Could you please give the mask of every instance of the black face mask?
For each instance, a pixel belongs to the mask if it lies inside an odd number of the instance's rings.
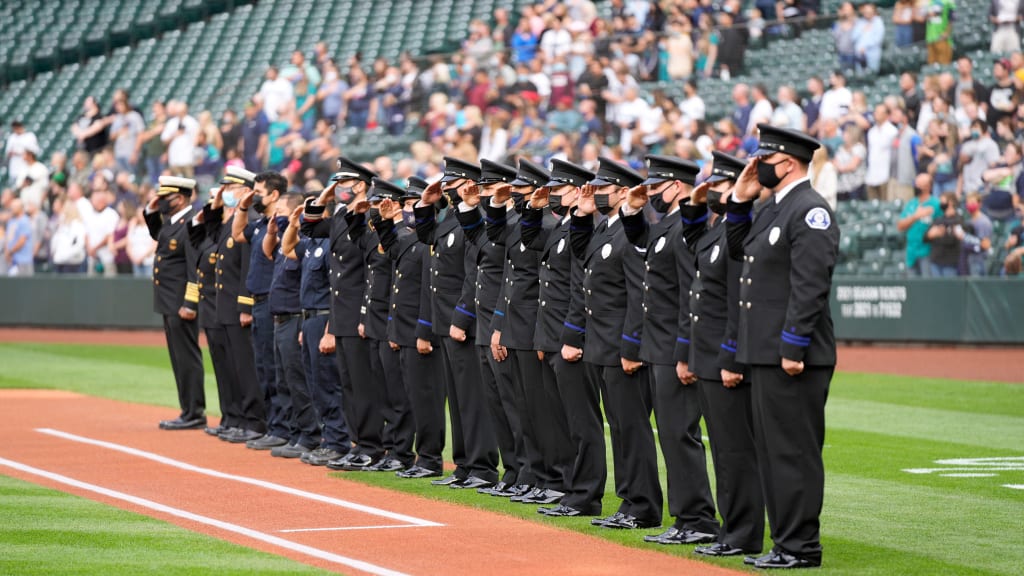
[[[757,176],[759,184],[765,188],[774,189],[783,179],[776,174],[775,169],[779,162],[774,164],[770,164],[763,162],[759,162],[757,166]]]
[[[335,191],[337,202],[344,205],[348,205],[352,200],[354,198],[355,194],[352,187],[337,187]]]
[[[267,207],[265,203],[263,195],[258,195],[253,198],[252,207],[255,212],[262,214],[266,211]]]
[[[610,214],[613,210],[613,208],[609,203],[610,198],[610,194],[595,194],[594,197],[595,204],[597,209],[601,214],[606,215]]]
[[[708,191],[707,194],[707,201],[709,209],[714,213],[720,215],[724,214],[726,210],[726,206],[721,202],[722,192]]]
[[[173,213],[174,209],[171,203],[171,199],[167,197],[160,197],[157,202],[157,208],[159,213],[165,216],[169,215]]]
[[[461,200],[461,199],[458,193],[458,187],[454,187],[452,188],[446,188],[442,190],[443,194],[448,200],[451,205],[457,205]]]
[[[943,203],[940,203],[940,207],[941,211],[945,212],[948,209],[949,205],[949,204],[945,202],[941,202]]]
[[[525,194],[513,192],[514,193],[510,193],[514,203],[514,209],[518,214],[523,214],[527,202]]]
[[[667,202],[663,199],[663,193],[658,193],[654,194],[649,194],[649,204],[651,205],[652,209],[659,213],[667,213],[671,207],[671,203]]]
[[[283,230],[289,226],[289,218],[286,216],[276,216],[274,219],[277,226],[279,230]]]
[[[370,221],[377,221],[380,217],[380,212],[379,208],[369,208],[367,215]]]

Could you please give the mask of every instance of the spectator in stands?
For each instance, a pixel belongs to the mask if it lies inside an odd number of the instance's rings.
[[[259,93],[263,106],[263,110],[269,122],[276,120],[283,109],[293,104],[294,98],[294,91],[292,83],[279,75],[277,67],[269,66],[265,74],[265,80],[261,86]]]
[[[905,48],[911,46],[914,42],[913,33],[914,35],[913,25],[915,17],[915,4],[916,0],[897,0],[893,10],[892,18],[895,34],[894,43],[896,48]]]
[[[373,91],[366,73],[359,67],[354,67],[349,71],[350,83],[350,88],[344,92],[343,97],[345,104],[345,126],[361,130],[366,128],[370,118],[370,105],[373,98]]]
[[[732,121],[738,129],[746,133],[748,127],[750,123],[753,107],[750,101],[750,92],[749,87],[745,84],[741,83],[735,85],[732,90],[732,98],[734,106],[731,116]]]
[[[806,132],[806,118],[803,111],[797,102],[798,97],[794,88],[790,86],[782,86],[778,88],[777,95],[778,105],[773,114],[772,119],[772,124],[778,127],[786,128],[803,132]]]
[[[869,1],[861,4],[860,9],[861,17],[858,21],[854,33],[854,40],[857,59],[857,70],[862,71],[866,70],[875,73],[879,72],[882,53],[882,48],[885,37],[885,27],[883,19],[877,14],[877,8],[874,3]]]
[[[115,113],[110,126],[110,139],[114,141],[114,154],[117,170],[133,174],[137,174],[139,140],[146,128],[144,120],[139,112],[130,108],[126,99],[119,99],[114,102]]]
[[[915,177],[917,173],[919,148],[922,142],[921,138],[911,126],[908,117],[902,107],[897,105],[890,108],[890,122],[897,128],[897,134],[894,142],[892,183],[888,200],[898,199],[905,201],[910,199],[913,195]]]
[[[906,246],[905,253],[907,273],[911,276],[922,277],[930,277],[932,271],[929,260],[932,245],[925,241],[925,237],[931,227],[933,220],[941,214],[941,206],[937,198],[931,194],[932,184],[931,178],[926,172],[917,176],[915,182],[915,197],[907,203],[897,223],[897,229],[906,236]]]
[[[533,60],[536,54],[537,48],[537,37],[532,33],[530,23],[527,18],[521,18],[511,39],[511,48],[513,57],[512,61],[516,64],[522,63],[527,64]]]
[[[817,137],[820,132],[819,118],[820,116],[820,108],[825,91],[824,84],[821,78],[813,76],[806,81],[806,89],[808,93],[808,97],[803,101],[803,110],[806,117],[807,132],[813,136]]]
[[[50,219],[47,213],[42,210],[38,204],[29,203],[25,203],[25,212],[31,222],[33,243],[32,246],[33,268],[34,272],[49,272],[49,257]]]
[[[973,63],[970,57],[962,56],[957,61],[957,75],[954,88],[954,94],[944,94],[958,108],[963,106],[961,96],[964,91],[972,91],[976,102],[989,102],[989,97],[988,88],[982,83],[976,79],[973,73]]]
[[[86,252],[87,238],[86,230],[79,213],[78,204],[72,200],[63,203],[59,218],[59,222],[50,242],[51,257],[57,273],[61,274],[70,273],[86,273]]]
[[[822,128],[818,138],[829,151],[833,156],[840,145],[841,146],[844,140],[844,136],[845,131],[840,131],[838,119],[825,119],[821,121]],[[856,128],[860,129],[861,136],[865,132],[858,124],[849,126],[848,129]]]
[[[150,278],[153,274],[153,265],[156,243],[149,234],[143,215],[143,208],[139,207],[133,211],[128,232],[127,252],[131,262],[133,275],[142,278]]]
[[[547,62],[552,62],[558,58],[566,58],[569,54],[572,42],[572,37],[570,33],[566,28],[562,18],[557,16],[552,16],[549,21],[547,29],[540,35],[539,42],[540,51],[544,56]]]
[[[113,261],[117,275],[131,275],[133,271],[133,266],[127,250],[128,246],[128,237],[131,217],[135,212],[137,207],[126,202],[118,203],[117,211],[119,218],[108,242],[108,249],[113,255]]]
[[[55,151],[51,156],[51,160],[49,169],[50,175],[49,177],[52,196],[62,196],[65,192],[70,176],[67,156],[65,152],[61,151]]]
[[[41,206],[48,201],[47,195],[50,181],[49,172],[45,165],[37,159],[38,150],[29,147],[23,152],[22,157],[26,167],[21,172],[15,184],[15,188],[23,202],[37,206]]]
[[[28,131],[20,120],[13,120],[11,124],[11,132],[7,137],[5,145],[5,155],[7,159],[8,173],[8,183],[14,186],[27,168],[27,164],[24,158],[25,150],[40,150],[39,144],[36,135],[32,132]]]
[[[859,24],[856,17],[856,11],[852,2],[843,2],[837,12],[837,18],[832,28],[832,34],[838,56],[839,67],[844,70],[853,70],[857,64],[856,37],[857,29]]]
[[[463,50],[464,54],[480,62],[484,62],[492,55],[495,50],[495,45],[491,35],[489,26],[481,20],[475,20],[470,23],[468,38],[463,42]]]
[[[955,159],[956,137],[955,129],[951,130],[950,125],[935,118],[930,124],[921,144],[918,148],[918,172],[925,172],[931,175],[934,183],[933,194],[937,197],[947,192],[955,192],[957,185],[957,175]]]
[[[312,63],[307,61],[304,54],[301,50],[296,50],[292,52],[289,65],[284,67],[281,71],[280,75],[294,85],[297,85],[303,78],[312,88],[315,92],[321,81],[321,74],[317,66]]]
[[[964,143],[960,150],[960,162],[961,170],[957,193],[957,197],[962,197],[966,194],[981,192],[984,184],[982,177],[985,171],[1000,159],[1000,152],[996,143],[989,135],[989,128],[987,124],[979,120],[975,120],[971,127],[970,139]]]
[[[8,276],[30,276],[34,275],[33,256],[34,243],[32,233],[32,222],[26,213],[23,201],[17,197],[10,202],[9,215],[6,225],[4,237],[5,241],[4,257]]]
[[[826,201],[833,210],[837,209],[838,191],[838,177],[836,169],[829,157],[827,149],[820,146],[814,153],[808,172],[811,185]]]
[[[687,19],[678,19],[672,21],[669,32],[660,41],[667,58],[666,68],[668,79],[675,80],[687,80],[693,75],[695,62],[695,51],[691,34],[692,28]]]
[[[85,226],[86,236],[86,253],[88,257],[87,270],[89,274],[106,275],[113,275],[115,271],[113,264],[113,255],[108,248],[108,242],[118,222],[118,214],[111,206],[112,198],[110,192],[106,190],[105,185],[97,183],[88,199],[82,197],[77,200],[77,208]],[[105,180],[103,176],[98,175],[93,181]]]
[[[868,199],[887,199],[889,184],[892,177],[893,152],[896,139],[899,131],[890,121],[889,109],[883,104],[878,104],[874,110],[874,124],[868,132],[867,137],[867,170],[865,178],[866,191]]]
[[[963,240],[966,234],[964,228],[964,222],[957,209],[957,200],[956,195],[947,193],[940,197],[939,209],[925,236],[925,240],[931,247],[929,258],[932,278],[955,277],[959,275],[959,267]]]
[[[109,141],[108,128],[110,123],[103,115],[95,98],[89,96],[84,101],[82,114],[71,128],[72,134],[76,137],[78,147],[86,151],[91,157],[108,145]]]
[[[167,120],[166,107],[162,101],[158,100],[151,105],[152,117],[146,128],[137,138],[135,156],[143,158],[147,179],[152,185],[156,185],[164,169],[164,161],[167,148],[161,137]]]
[[[1002,222],[1006,222],[1017,218],[1021,209],[1021,200],[1018,194],[1021,170],[1022,153],[1020,143],[1012,142],[1006,146],[1001,158],[989,168],[983,171],[981,178],[982,182],[987,186],[986,192],[982,198],[981,209],[990,219]]]
[[[955,14],[955,0],[929,0],[925,38],[927,45],[927,64],[948,64],[952,61],[953,51],[952,45],[953,25]]]
[[[222,114],[219,129],[221,144],[221,157],[227,159],[229,152],[233,152],[240,158],[242,149],[241,142],[241,127],[237,120],[236,112],[232,109],[228,108]]]
[[[992,222],[981,210],[980,198],[975,193],[967,197],[965,205],[968,217],[964,227],[966,233],[963,242],[963,247],[965,254],[966,272],[971,276],[982,276],[987,275],[986,262],[991,251],[991,243],[994,230]]]
[[[247,170],[258,171],[266,167],[269,145],[268,136],[270,123],[265,113],[255,100],[249,100],[245,105],[241,130],[242,158]]]
[[[900,75],[899,82],[900,96],[903,100],[910,124],[916,127],[921,107],[921,97],[916,74],[909,71],[905,71]]]
[[[843,72],[839,71],[834,71],[830,78],[830,87],[822,97],[819,113],[819,118],[824,119],[838,119],[845,115],[849,110],[852,100],[852,93],[846,86],[846,78]]]
[[[837,173],[837,194],[838,200],[843,201],[853,199],[864,199],[866,195],[865,189],[866,159],[867,152],[863,142],[863,131],[858,127],[853,126],[843,132],[843,143],[836,152],[833,162]]]
[[[750,112],[748,123],[745,128],[745,132],[750,133],[755,126],[759,123],[770,121],[774,112],[772,104],[767,95],[767,88],[762,84],[756,84],[753,88],[751,92],[753,100],[753,105]]]
[[[316,86],[309,80],[305,74],[300,72],[298,75],[299,80],[294,84],[294,88],[296,112],[297,117],[302,121],[303,129],[307,132],[312,132],[314,128],[317,117],[316,99],[317,93]]]
[[[993,130],[1001,119],[1014,116],[1019,102],[1018,92],[1011,75],[1012,69],[1008,59],[999,59],[993,65],[993,78],[995,83],[988,92],[988,106],[986,110],[986,119]]]
[[[723,11],[718,14],[718,25],[717,34],[719,38],[717,49],[717,59],[720,66],[721,77],[727,81],[732,75],[738,75],[743,69],[748,41],[748,35],[745,27],[734,26],[735,14]]]
[[[188,113],[188,105],[181,101],[169,101],[168,106],[168,113],[169,117],[161,134],[161,139],[167,147],[167,165],[172,175],[188,178],[192,178],[194,174],[194,152],[196,140],[200,130],[199,122]],[[85,218],[87,224],[89,219]]]
[[[698,55],[696,67],[699,74],[705,78],[710,78],[714,70],[719,57],[719,46],[721,42],[721,36],[715,27],[710,13],[705,12],[700,14],[697,23],[697,51]]]
[[[322,80],[317,92],[316,98],[319,103],[319,109],[320,117],[327,119],[333,125],[337,125],[342,112],[344,103],[343,94],[348,88],[334,62],[329,60],[324,65]]]
[[[1020,25],[1024,18],[1024,3],[1017,0],[990,0],[989,19],[993,26],[990,49],[994,53],[1010,53],[1021,49]]]

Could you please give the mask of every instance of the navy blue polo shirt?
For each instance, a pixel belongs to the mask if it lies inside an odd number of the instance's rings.
[[[251,247],[250,256],[250,264],[246,281],[246,287],[250,294],[257,296],[269,294],[274,274],[274,260],[267,258],[262,249],[262,245],[266,232],[268,219],[264,216],[257,220],[249,223],[244,230],[244,236]],[[282,216],[277,218],[279,230],[287,226],[287,218]]]
[[[303,310],[326,310],[330,308],[331,295],[330,276],[330,270],[328,260],[330,256],[330,240],[326,238],[314,238],[302,237],[294,250],[301,265],[300,305]]]
[[[278,238],[279,242],[275,253],[273,277],[268,298],[271,314],[275,315],[284,314],[296,314],[301,312],[300,300],[301,268],[299,261],[286,258],[281,249],[280,240],[285,230],[279,228]]]

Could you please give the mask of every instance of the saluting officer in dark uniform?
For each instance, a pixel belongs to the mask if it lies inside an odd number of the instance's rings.
[[[750,381],[744,378],[745,367],[736,361],[735,331],[739,312],[739,277],[742,269],[738,260],[730,258],[724,220],[725,206],[721,196],[731,188],[746,162],[715,150],[711,173],[705,183],[698,187],[681,211],[688,248],[695,252],[697,272],[689,292],[689,314],[692,315],[690,357],[684,370],[697,378],[701,410],[707,426],[715,470],[717,499],[722,525],[715,544],[695,548],[696,553],[711,556],[727,556],[761,552],[764,527],[764,501],[760,488],[752,425]]]
[[[255,174],[232,166],[225,173],[220,194],[204,207],[201,217],[208,235],[217,241],[217,259],[215,265],[216,298],[217,321],[223,328],[227,349],[231,358],[232,377],[230,381],[232,403],[238,406],[238,422],[234,427],[220,432],[217,437],[233,443],[249,442],[259,438],[266,429],[266,412],[264,391],[260,386],[256,373],[251,330],[242,324],[242,319],[251,317],[253,300],[246,286],[249,266],[251,260],[249,244],[234,242],[232,228],[237,209],[230,209],[231,214],[225,218],[225,205],[228,200],[237,206],[241,195],[253,189]]]
[[[667,468],[669,512],[675,519],[674,524],[661,534],[645,536],[645,541],[664,544],[712,543],[719,529],[706,468],[706,455],[701,437],[699,392],[693,379],[677,373],[676,345],[680,308],[680,292],[688,290],[693,274],[693,254],[683,245],[679,212],[680,202],[688,198],[700,168],[694,163],[666,156],[648,155],[648,178],[643,182],[644,188],[632,190],[622,210],[623,227],[629,239],[645,256],[643,337],[639,357],[651,366],[654,389],[654,410],[659,431],[659,441]],[[654,211],[664,215],[656,225],[648,226],[642,208],[649,203]],[[707,217],[701,213],[700,227]]]
[[[154,310],[162,316],[167,345],[176,382],[181,412],[178,418],[159,422],[160,429],[175,430],[203,428],[206,424],[204,380],[202,356],[198,343],[198,327],[196,321],[199,298],[197,279],[197,253],[190,241],[186,223],[193,216],[190,200],[196,185],[194,180],[176,177],[161,176],[156,196],[146,208],[144,217],[151,236],[157,243],[154,266]]]
[[[462,194],[475,190],[480,174],[479,166],[445,156],[445,172],[441,180],[428,186],[415,206],[416,233],[421,242],[430,247],[431,263],[432,329],[444,342],[448,382],[447,397],[451,425],[452,453],[456,468],[453,474],[431,482],[437,485],[462,484],[469,476],[496,474],[497,452],[493,430],[483,417],[488,410],[481,380],[479,357],[474,342],[476,312],[460,303],[464,294],[473,294],[476,270],[475,247],[467,242],[457,215]],[[464,428],[478,426],[473,432]]]
[[[528,437],[522,409],[523,403],[522,391],[512,363],[499,353],[498,359],[492,354],[493,326],[502,285],[505,260],[504,245],[496,242],[488,235],[486,223],[492,219],[484,216],[483,207],[490,203],[497,187],[506,187],[516,176],[516,168],[482,159],[479,194],[464,195],[457,214],[467,240],[466,259],[473,264],[473,269],[467,269],[467,289],[455,309],[464,308],[475,313],[475,341],[485,397],[483,411],[474,414],[463,408],[462,424],[467,438],[471,428],[490,427],[504,468],[502,490],[517,483],[517,478],[530,478],[533,474],[531,455],[540,460],[534,439]],[[474,488],[490,494],[497,479],[496,458],[492,458],[493,469],[471,471],[469,479],[452,487]],[[508,221],[504,206],[492,214],[502,222]],[[452,325],[459,326],[457,314]]]
[[[536,351],[534,342],[540,301],[540,252],[529,248],[524,239],[522,215],[537,188],[544,186],[551,178],[549,173],[537,164],[521,158],[518,173],[509,188],[499,187],[490,202],[485,204],[488,240],[504,248],[504,281],[492,322],[494,333],[491,344],[491,358],[508,358],[502,362],[513,364],[517,391],[521,394],[519,407],[527,459],[538,484],[530,492],[519,494],[514,482],[500,490],[497,485],[493,491],[501,496],[510,495],[513,500],[528,504],[549,504],[557,502],[564,496],[574,457],[566,420],[554,372],[550,363],[546,366]],[[514,211],[516,218],[511,218],[510,211]]]
[[[333,195],[337,202],[334,214],[321,221],[304,223],[303,234],[313,238],[329,236],[332,290],[330,331],[336,338],[336,354],[343,393],[346,419],[356,447],[333,463],[333,469],[360,470],[378,461],[384,454],[382,439],[383,419],[379,386],[374,380],[369,361],[371,344],[358,333],[365,288],[365,276],[366,230],[367,192],[376,173],[365,167],[344,157],[338,157],[339,172],[332,177],[333,184],[314,202],[323,207]],[[314,451],[304,460],[321,465],[328,463],[327,455]]]
[[[394,265],[389,301],[387,336],[390,345],[397,345],[399,349],[401,376],[411,409],[410,417],[415,427],[415,462],[402,462],[409,467],[395,473],[401,479],[441,477],[443,462],[442,455],[445,439],[445,418],[444,413],[445,393],[444,354],[440,337],[433,332],[430,274],[432,261],[429,247],[421,242],[415,233],[416,223],[414,207],[428,183],[414,176],[409,181],[408,191],[397,202],[386,199],[380,205],[381,218],[375,225],[384,252]]]
[[[395,343],[394,347],[388,341],[388,318],[390,314],[390,296],[393,289],[393,263],[381,245],[376,225],[380,223],[380,205],[383,200],[389,199],[397,203],[405,194],[405,190],[380,178],[373,178],[370,194],[368,215],[371,229],[366,232],[366,288],[360,333],[370,341],[370,360],[374,379],[380,388],[380,402],[385,422],[382,434],[383,446],[386,451],[385,455],[364,470],[371,471],[397,472],[412,465],[415,458],[413,451],[415,425],[401,372],[400,347]]]
[[[583,260],[585,273],[583,286],[585,313],[578,325],[567,320],[566,327],[570,334],[586,335],[585,349],[567,343],[563,348],[563,359],[575,361],[580,358],[598,369],[606,413],[611,431],[616,493],[622,500],[617,512],[610,517],[592,521],[595,525],[611,528],[648,528],[661,526],[662,497],[657,468],[657,456],[650,420],[652,406],[649,373],[640,360],[644,267],[643,256],[629,243],[618,210],[625,202],[627,190],[642,183],[643,178],[634,171],[607,158],[601,158],[597,177],[584,189],[572,220],[571,239],[574,256]],[[596,210],[610,216],[595,228],[593,214]]]
[[[288,225],[289,216],[303,204],[302,195],[290,193],[279,201],[275,217],[268,220],[268,228],[261,250],[274,258],[274,274],[268,299],[274,320],[275,363],[277,372],[277,385],[288,389],[291,402],[288,437],[279,438],[268,435],[258,440],[247,443],[247,447],[255,449],[271,449],[271,456],[294,458],[312,450],[321,443],[320,425],[311,399],[310,388],[306,376],[307,358],[299,341],[302,326],[301,305],[301,266],[298,261],[286,257],[281,246],[281,239]]]
[[[817,566],[821,563],[820,527],[819,518],[823,499],[824,469],[821,453],[825,433],[824,408],[836,360],[835,342],[828,301],[840,234],[830,207],[808,182],[807,166],[819,142],[801,133],[760,124],[760,149],[737,181],[727,219],[731,257],[743,259],[736,360],[750,366],[754,433],[763,488],[774,547],[768,555],[748,559],[758,568],[797,568]],[[751,204],[764,187],[774,194],[752,223],[748,223]]]
[[[259,216],[250,222],[244,217],[233,218],[231,238],[235,244],[248,244],[250,259],[245,285],[252,299],[238,302],[252,306],[252,314],[241,313],[241,324],[243,328],[251,327],[251,337],[254,359],[255,373],[265,400],[266,420],[265,433],[278,438],[288,437],[291,407],[289,392],[286,386],[278,387],[274,359],[274,324],[268,300],[275,262],[261,249],[267,231],[268,219],[273,217],[276,203],[287,190],[287,182],[281,174],[274,172],[262,172],[255,177],[253,191],[245,191],[239,202],[239,210],[247,215],[250,205]],[[246,441],[260,438],[264,434],[258,430],[248,430],[243,433],[232,436],[232,441]]]
[[[285,257],[298,261],[301,267],[300,304],[302,311],[302,345],[306,360],[305,369],[312,403],[322,426],[320,444],[312,447],[297,445],[284,456],[293,457],[297,451],[301,462],[316,465],[328,465],[335,458],[341,458],[351,450],[351,438],[346,420],[340,374],[334,356],[336,345],[335,336],[329,328],[333,295],[331,287],[331,247],[329,238],[300,236],[300,214],[297,209],[289,217],[289,222],[281,241],[281,250]],[[305,209],[301,219],[310,222],[317,222],[323,219],[325,206],[310,198],[305,203]],[[309,455],[318,454],[318,459],[312,462]]]

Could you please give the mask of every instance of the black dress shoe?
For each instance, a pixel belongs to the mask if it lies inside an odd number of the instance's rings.
[[[224,425],[219,425],[215,427],[209,427],[211,426],[204,427],[204,432],[209,435],[214,436],[218,436],[227,429]]]
[[[503,481],[499,481],[498,483],[492,486],[479,488],[477,490],[478,493],[489,495],[495,495],[496,492],[501,492],[507,489],[508,485]]]
[[[694,553],[707,556],[720,557],[743,555],[746,551],[721,542],[717,542],[708,546],[698,546],[694,549]]]
[[[757,562],[766,560],[773,556],[773,552],[768,552],[770,553],[760,556],[756,557],[752,556],[745,556],[743,562],[746,565],[754,566]]]
[[[289,459],[301,458],[305,454],[312,452],[314,448],[301,445],[302,444],[286,444],[288,445],[276,447],[271,449],[271,456]]]
[[[609,517],[593,519],[591,522],[592,525],[602,527],[609,522],[618,521],[625,517],[625,514],[621,512],[617,512]]]
[[[404,464],[400,461],[398,459],[387,456],[364,468],[364,471],[375,472],[393,472],[402,470],[406,468]]]
[[[533,489],[530,485],[524,484],[519,484],[506,487],[506,489],[500,492],[495,490],[491,495],[498,497],[519,497],[528,493]]]
[[[363,454],[356,454],[346,458],[342,457],[339,453],[338,459],[330,461],[326,463],[328,467],[333,470],[358,471],[362,471],[373,463],[373,459],[369,455]]]
[[[674,526],[670,526],[667,530],[659,534],[652,535],[648,535],[644,536],[643,541],[650,543],[660,543],[664,539],[674,537],[681,531]]]
[[[463,481],[455,483],[449,485],[449,488],[456,489],[476,489],[488,487],[494,483],[475,476],[469,476]]]
[[[420,466],[414,466],[403,471],[396,472],[396,476],[407,479],[415,479],[435,477],[440,477],[442,473],[438,471],[431,470]]]
[[[300,457],[300,461],[309,465],[316,466],[329,466],[330,463],[344,458],[345,454],[333,449],[320,446],[307,454]]]
[[[206,427],[207,423],[207,419],[202,417],[186,420],[179,417],[173,420],[164,420],[159,423],[159,428],[165,430],[180,430],[201,429]]]
[[[788,569],[811,568],[820,566],[820,562],[794,556],[788,553],[775,551],[769,557],[760,559],[754,563],[755,568],[764,569]]]
[[[462,481],[464,479],[459,478],[453,474],[449,475],[449,476],[436,480],[431,481],[431,484],[437,486],[448,486]]]
[[[276,447],[283,446],[288,444],[288,440],[272,435],[268,433],[257,439],[246,442],[246,447],[255,450],[270,450]]]
[[[617,529],[643,529],[660,527],[662,523],[660,519],[640,519],[630,515],[626,515],[615,521],[606,522],[602,527]]]
[[[595,513],[589,513],[566,505],[560,504],[556,507],[552,508],[539,507],[537,511],[540,514],[552,517],[565,517],[588,516],[594,516],[600,514],[599,510]]]
[[[701,532],[690,529],[677,530],[675,534],[668,536],[664,536],[655,542],[666,545],[683,544],[706,544],[715,542],[718,536],[714,534]]]
[[[538,504],[545,505],[558,503],[565,494],[563,492],[552,489],[544,489],[539,495],[532,497],[523,499],[523,503],[532,504]]]
[[[216,436],[223,441],[227,441],[227,438],[241,433],[243,429],[236,427],[227,427],[222,429],[220,433]]]
[[[235,444],[241,444],[262,438],[264,434],[255,431],[243,429],[235,429],[239,431],[221,438],[228,442]]]
[[[513,502],[522,503],[528,503],[527,500],[535,498],[540,496],[544,491],[544,489],[539,487],[534,487],[528,492],[524,494],[516,496],[513,496],[509,499]]]

